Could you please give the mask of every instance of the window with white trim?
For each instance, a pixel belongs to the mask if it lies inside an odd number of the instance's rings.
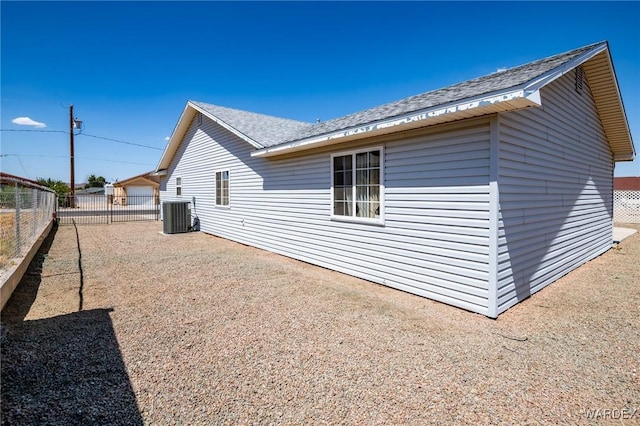
[[[332,218],[348,219],[378,223],[383,223],[383,194],[384,190],[383,183],[383,150],[381,146],[376,148],[336,154],[332,155]]]
[[[175,180],[176,192],[176,196],[181,196],[182,194],[182,181],[181,177],[176,177]]]
[[[229,170],[224,170],[222,171],[217,171],[215,174],[215,206],[229,206]]]

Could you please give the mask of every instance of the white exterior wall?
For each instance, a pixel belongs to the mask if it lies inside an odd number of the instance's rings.
[[[196,197],[196,213],[200,220],[202,231],[376,282],[487,315],[488,311],[489,227],[489,120],[469,121],[460,125],[401,140],[371,140],[371,146],[385,145],[385,226],[330,220],[331,154],[344,149],[318,151],[295,157],[270,159],[251,157],[252,146],[204,117],[201,129],[196,116],[170,166],[161,186],[161,201],[180,198],[186,200]],[[214,207],[215,170],[230,170],[230,208]],[[175,197],[175,176],[182,177],[182,197]]]
[[[497,315],[575,268],[609,249],[612,243],[612,208],[613,158],[586,80],[580,95],[575,89],[574,73],[570,72],[542,89],[542,107],[507,113],[499,115],[499,150],[498,173],[500,214],[498,231],[497,284]]]

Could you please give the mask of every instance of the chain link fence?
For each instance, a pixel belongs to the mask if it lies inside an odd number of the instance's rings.
[[[11,259],[21,257],[31,248],[42,232],[53,218],[56,210],[56,196],[55,192],[32,181],[3,173],[0,177],[0,270],[6,269],[12,265]]]

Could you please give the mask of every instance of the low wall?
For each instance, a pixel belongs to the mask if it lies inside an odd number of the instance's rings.
[[[25,255],[21,258],[19,263],[11,267],[6,274],[3,274],[2,282],[0,285],[0,310],[3,308],[10,298],[12,294],[24,275],[29,265],[42,244],[51,231],[55,219],[51,219]]]

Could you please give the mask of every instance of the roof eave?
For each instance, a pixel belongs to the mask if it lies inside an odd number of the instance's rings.
[[[633,161],[636,154],[617,79],[607,42],[601,42],[593,48],[579,55],[556,68],[542,75],[538,78],[528,84],[525,88],[525,92],[538,91],[545,86],[581,65],[585,64],[586,69],[590,63],[598,63],[597,55],[606,54],[606,69],[612,84],[607,88],[614,91],[617,103],[617,107],[620,120],[611,120],[607,121],[606,117],[602,117],[605,130],[614,155],[614,161]],[[598,105],[598,93],[593,93],[596,100],[596,108]],[[621,151],[619,145],[625,146]]]
[[[541,105],[539,91],[534,91],[526,94],[522,87],[515,87],[506,91],[496,92],[415,111],[386,119],[328,133],[258,150],[250,154],[255,157],[272,157],[329,145],[418,128],[469,118],[501,112]]]
[[[168,168],[194,117],[197,112],[202,114],[232,133],[236,135],[250,144],[257,149],[261,149],[265,147],[254,140],[236,129],[214,115],[200,107],[191,101],[187,101],[186,105],[167,144],[159,162],[155,170],[156,174],[168,169]]]
[[[633,161],[636,156],[636,152],[631,133],[623,101],[610,51],[607,44],[607,48],[604,53],[606,59],[607,67],[611,77],[609,90],[613,91],[617,103],[618,113],[618,119],[604,118],[603,126],[605,127],[605,132],[610,140],[611,147],[614,154],[614,161]],[[585,71],[588,81],[591,76],[589,67],[585,67]],[[596,100],[596,106],[598,106],[598,100],[601,94],[599,93],[593,93]],[[619,149],[622,143],[624,149]]]
[[[159,185],[159,183],[155,181],[144,176],[138,176],[116,182],[112,183],[114,187],[122,187],[127,186],[132,182],[139,181],[141,180],[151,186]],[[152,175],[154,174],[150,174],[148,175]]]
[[[264,146],[250,137],[241,132],[213,114],[193,103],[189,102],[190,106],[194,108],[194,109],[207,117],[227,130],[240,138],[244,140],[253,146],[258,149],[264,148]]]
[[[168,168],[171,161],[174,155],[195,114],[195,110],[189,100],[184,108],[182,113],[169,139],[158,164],[156,167],[155,172],[159,172]]]
[[[613,155],[614,162],[621,162],[634,161],[636,157],[635,152],[631,152],[627,153],[618,153]]]
[[[605,41],[595,46],[594,48],[580,54],[559,66],[541,75],[526,85],[525,90],[527,92],[531,92],[539,90],[553,81],[571,71],[580,65],[586,62],[598,54],[608,49]]]

